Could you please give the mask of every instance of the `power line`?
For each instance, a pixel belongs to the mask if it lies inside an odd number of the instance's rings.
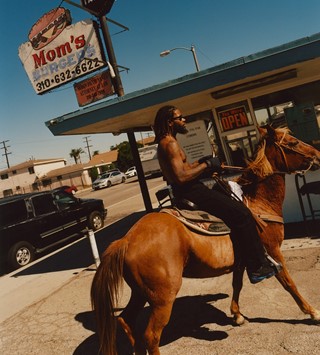
[[[8,155],[12,153],[7,151],[9,150],[7,149],[11,146],[6,146],[6,143],[10,141],[8,140],[0,142],[1,145],[2,143],[3,147],[0,148],[3,149],[4,149],[5,153],[1,155],[4,156],[6,157],[7,166],[9,170],[10,167],[9,160],[8,158]]]

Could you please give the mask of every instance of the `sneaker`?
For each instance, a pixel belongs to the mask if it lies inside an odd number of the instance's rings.
[[[275,275],[277,272],[275,268],[268,264],[264,264],[266,265],[262,265],[261,267],[254,271],[251,271],[247,270],[247,272],[249,279],[252,284],[255,284],[271,277]]]

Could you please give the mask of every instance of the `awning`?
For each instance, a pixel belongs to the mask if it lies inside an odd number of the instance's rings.
[[[117,134],[129,132],[149,131],[153,123],[155,115],[158,109],[165,104],[172,104],[182,109],[185,115],[189,115],[199,112],[212,109],[222,99],[235,94],[251,92],[262,94],[274,91],[276,87],[283,89],[315,81],[320,79],[320,33],[244,57],[204,70],[119,97],[107,100],[52,119],[46,122],[47,128],[55,135],[76,135],[102,133],[112,133]],[[220,96],[214,96],[220,92]]]

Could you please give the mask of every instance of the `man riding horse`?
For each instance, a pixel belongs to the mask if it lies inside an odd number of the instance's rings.
[[[223,220],[232,231],[232,236],[233,244],[239,249],[241,262],[246,268],[250,282],[254,284],[273,276],[279,271],[279,265],[276,265],[269,261],[256,228],[256,222],[250,211],[243,203],[238,201],[221,191],[214,188],[210,189],[200,181],[202,175],[207,172],[218,173],[222,171],[222,166],[218,157],[208,156],[192,163],[187,162],[185,154],[176,139],[177,133],[186,134],[188,131],[185,123],[186,119],[182,115],[179,109],[173,106],[163,106],[157,113],[153,127],[158,145],[158,160],[164,176],[167,181],[172,187],[174,196],[179,199],[183,198],[195,204],[199,209],[207,212]]]

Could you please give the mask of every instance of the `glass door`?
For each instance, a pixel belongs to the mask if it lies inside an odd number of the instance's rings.
[[[252,116],[247,101],[241,101],[233,104],[216,108],[216,123],[219,128],[221,139],[228,164],[236,166],[246,166],[246,160],[252,158],[257,142],[257,132],[253,117]]]

